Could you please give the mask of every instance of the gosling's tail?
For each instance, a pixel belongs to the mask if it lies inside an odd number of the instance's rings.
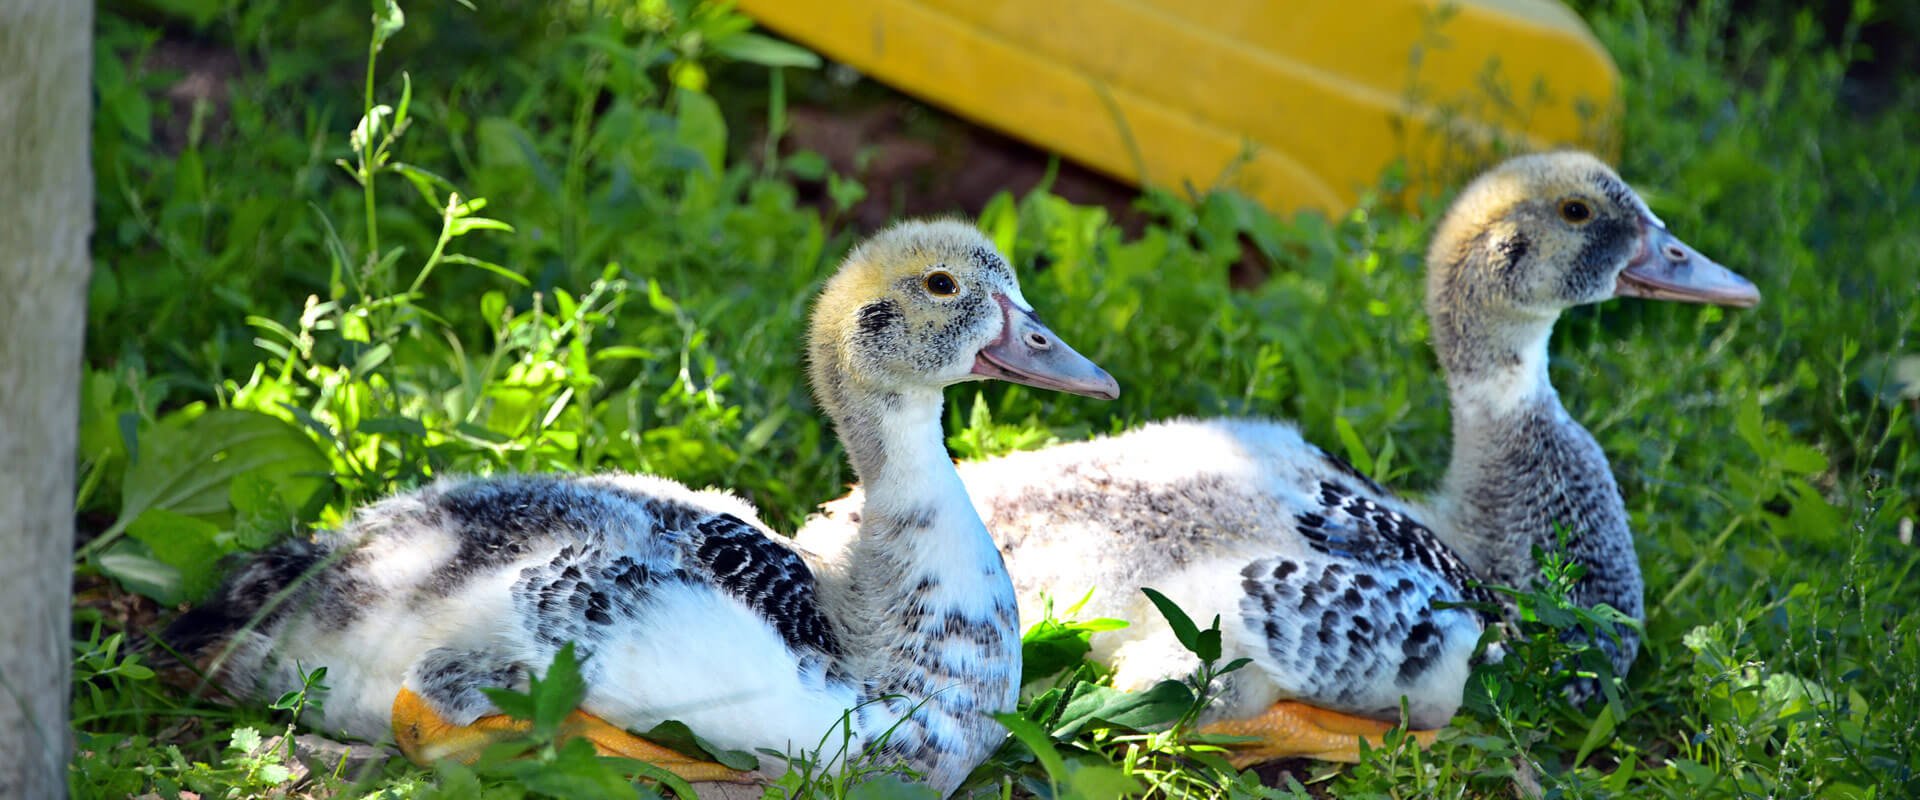
[[[332,548],[297,536],[251,556],[237,566],[209,599],[184,613],[166,628],[159,638],[168,647],[210,673],[220,673],[225,682],[244,691],[265,651],[268,636],[284,613],[301,605],[302,588],[328,563]]]

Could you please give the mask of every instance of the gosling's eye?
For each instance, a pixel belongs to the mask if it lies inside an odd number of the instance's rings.
[[[925,288],[933,295],[945,297],[957,294],[960,288],[955,280],[949,273],[942,271],[936,271],[926,275],[923,281]]]
[[[1560,215],[1567,221],[1576,225],[1585,223],[1591,218],[1592,212],[1587,203],[1579,200],[1565,200],[1560,206]]]

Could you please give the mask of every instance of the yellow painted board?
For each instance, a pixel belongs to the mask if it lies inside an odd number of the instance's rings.
[[[1618,70],[1575,14],[1551,0],[768,0],[741,0],[740,6],[764,25],[911,94],[1127,181],[1173,187],[1236,187],[1282,213],[1305,208],[1342,212],[1397,159],[1436,168],[1466,142],[1506,141],[1530,148],[1581,146],[1611,155],[1618,104]]]

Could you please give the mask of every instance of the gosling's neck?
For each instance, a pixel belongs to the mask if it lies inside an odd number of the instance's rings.
[[[866,733],[876,736],[890,728],[887,751],[913,764],[939,792],[950,792],[966,775],[961,769],[984,758],[1005,734],[989,714],[1014,709],[1020,671],[1019,636],[1015,594],[999,554],[968,497],[943,443],[941,394],[933,390],[880,390],[842,379],[823,394],[865,493],[859,533],[848,552],[843,623],[854,674],[863,678],[862,700],[875,701],[858,717]],[[895,725],[918,705],[919,712]]]
[[[1460,314],[1442,310],[1434,312],[1433,339],[1450,387],[1454,446],[1447,474],[1435,502],[1439,533],[1489,583],[1519,587],[1533,586],[1538,574],[1532,548],[1557,549],[1561,530],[1569,532],[1568,555],[1587,569],[1572,598],[1584,605],[1607,604],[1635,618],[1644,618],[1642,581],[1626,509],[1604,453],[1589,432],[1568,416],[1548,376],[1547,347],[1554,318]],[[1618,672],[1623,674],[1637,649],[1637,639],[1623,629],[1624,648],[1602,641]]]

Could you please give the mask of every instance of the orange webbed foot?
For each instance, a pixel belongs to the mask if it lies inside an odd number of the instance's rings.
[[[1293,701],[1280,701],[1256,717],[1216,722],[1203,727],[1201,733],[1255,738],[1257,741],[1229,746],[1228,759],[1236,768],[1282,758],[1309,758],[1318,760],[1354,763],[1360,761],[1360,741],[1364,739],[1371,748],[1382,748],[1384,735],[1395,727],[1390,723],[1329,710]],[[1421,747],[1430,746],[1437,736],[1438,730],[1407,731]]]
[[[424,765],[444,758],[471,764],[487,747],[529,731],[530,723],[500,715],[484,716],[467,725],[457,725],[445,719],[415,693],[403,687],[395,699],[392,711],[393,732],[400,749],[410,760]],[[713,762],[696,759],[641,738],[588,713],[576,710],[561,724],[560,735],[563,739],[582,738],[592,743],[601,755],[643,761],[690,782],[752,782],[750,774]]]

